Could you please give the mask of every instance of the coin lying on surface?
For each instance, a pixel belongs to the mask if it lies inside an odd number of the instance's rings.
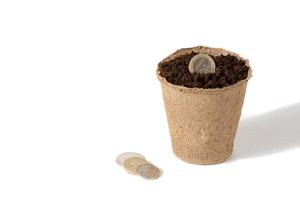
[[[125,161],[130,158],[134,157],[138,157],[144,159],[145,159],[144,156],[141,155],[141,154],[133,152],[127,152],[123,153],[117,156],[116,161],[120,166],[123,166]]]
[[[124,162],[124,167],[128,172],[133,174],[137,174],[137,170],[139,166],[143,165],[148,163],[145,159],[137,157],[133,157],[128,159]]]
[[[138,167],[137,169],[137,173],[141,176],[147,179],[157,179],[160,175],[160,170],[155,166],[149,163],[148,164],[144,164]]]
[[[190,60],[188,68],[189,68],[190,73],[194,73],[205,74],[214,73],[215,71],[215,63],[213,59],[208,55],[204,54],[197,54]]]
[[[126,152],[117,156],[116,161],[119,165],[124,167],[124,168],[127,172],[135,175],[139,175],[144,178],[149,179],[156,179],[161,176],[162,172],[161,170],[152,164],[145,160],[144,156],[138,153],[132,152]]]

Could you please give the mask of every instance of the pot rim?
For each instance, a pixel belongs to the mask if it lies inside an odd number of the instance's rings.
[[[160,62],[159,63],[156,72],[156,74],[158,78],[161,83],[167,86],[175,89],[181,92],[194,93],[215,93],[222,92],[233,89],[233,88],[238,87],[247,82],[252,76],[252,70],[249,63],[249,60],[247,59],[242,58],[239,54],[220,48],[216,48],[201,46],[196,46],[198,47],[184,48],[180,49],[176,51],[164,59]],[[164,63],[175,59],[180,56],[192,53],[192,52],[208,54],[215,56],[224,55],[231,55],[237,57],[237,58],[245,61],[247,66],[249,67],[248,74],[247,78],[243,79],[232,85],[226,87],[220,88],[207,88],[209,89],[201,88],[195,88],[197,87],[192,88],[176,85],[167,81],[166,78],[162,77],[160,74],[159,66]]]

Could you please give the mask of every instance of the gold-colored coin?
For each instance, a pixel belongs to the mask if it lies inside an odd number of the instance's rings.
[[[139,157],[132,157],[130,158],[126,160],[125,159],[124,165],[123,165],[126,170],[130,173],[135,174],[137,174],[137,170],[139,166],[149,163],[144,159]]]
[[[160,171],[157,167],[153,165],[148,163],[149,164],[144,164],[138,167],[137,169],[137,173],[141,176],[147,179],[157,179],[160,175]]]
[[[205,54],[197,54],[190,60],[189,65],[189,69],[190,73],[194,73],[205,74],[214,73],[215,71],[215,63],[213,59],[209,56]]]

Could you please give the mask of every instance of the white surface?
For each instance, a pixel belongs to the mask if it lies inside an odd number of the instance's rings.
[[[0,200],[16,199],[64,199],[144,199],[231,199],[299,199],[300,159],[300,100],[299,27],[300,11],[296,1],[183,1],[84,1],[0,1]],[[172,152],[160,87],[155,75],[156,64],[163,58],[177,49],[197,45],[204,45],[225,48],[239,53],[250,60],[254,72],[248,88],[234,153],[229,161],[219,165],[201,166],[186,164],[175,157]],[[147,181],[128,174],[115,163],[115,156],[126,151],[137,151],[164,170],[164,175],[156,181]]]

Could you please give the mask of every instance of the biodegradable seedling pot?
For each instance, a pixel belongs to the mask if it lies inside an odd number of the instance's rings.
[[[213,164],[223,162],[232,154],[236,132],[241,114],[247,83],[251,76],[251,69],[248,61],[242,58],[237,54],[223,49],[198,46],[200,47],[187,48],[178,50],[160,62],[156,74],[161,84],[164,102],[172,144],[173,151],[178,157],[184,161],[195,164]],[[248,74],[247,78],[227,87],[206,89],[200,88],[189,88],[173,84],[167,81],[164,77],[160,76],[159,66],[163,63],[184,55],[190,54],[192,52],[207,54],[214,56],[225,55],[229,54],[246,61],[246,64],[249,68]]]

